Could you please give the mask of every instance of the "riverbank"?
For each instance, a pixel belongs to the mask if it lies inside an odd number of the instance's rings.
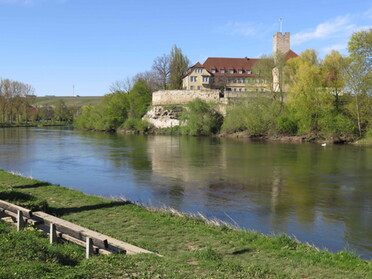
[[[86,195],[81,192],[0,171],[0,198],[25,206],[45,209],[50,213],[67,220],[163,255],[163,258],[150,255],[128,256],[123,255],[107,256],[98,256],[88,261],[84,260],[84,252],[74,248],[61,247],[64,252],[53,252],[73,259],[73,264],[67,264],[63,261],[50,262],[41,260],[37,265],[47,271],[44,276],[63,270],[77,276],[71,278],[248,278],[368,278],[372,276],[372,262],[363,260],[347,252],[332,254],[298,242],[284,235],[276,236],[267,236],[253,232],[237,230],[224,225],[217,226],[179,213],[147,209],[127,202]],[[23,260],[11,259],[3,256],[0,265],[4,267],[0,278],[8,278],[4,272],[17,270],[17,265]],[[29,268],[28,277],[19,276],[13,278],[39,278],[36,268]],[[29,252],[21,244],[16,247],[33,258],[35,251]],[[34,262],[27,261],[22,264],[25,270],[34,265]],[[16,242],[28,241],[22,233]],[[7,229],[4,229],[13,239],[17,237]],[[7,237],[2,237],[0,242],[4,242]],[[43,252],[47,253],[46,247]]]

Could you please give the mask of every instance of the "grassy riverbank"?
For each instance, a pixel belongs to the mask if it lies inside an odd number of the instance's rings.
[[[0,199],[6,200],[35,209],[41,208],[64,219],[103,233],[149,250],[160,253],[165,257],[150,255],[127,256],[123,255],[97,256],[89,260],[84,260],[84,249],[71,245],[49,246],[48,241],[39,232],[29,231],[17,233],[8,225],[0,223],[0,278],[372,278],[372,262],[361,260],[347,252],[332,254],[297,242],[284,235],[271,237],[252,232],[235,230],[225,226],[214,226],[198,219],[160,211],[152,211],[126,202],[114,201],[95,196],[89,196],[77,191],[57,186],[44,182],[13,175],[0,170]]]

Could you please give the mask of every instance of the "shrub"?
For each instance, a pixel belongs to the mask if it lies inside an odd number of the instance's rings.
[[[320,117],[319,123],[320,131],[329,137],[345,137],[354,138],[355,136],[356,127],[352,119],[345,115],[346,114],[338,113],[339,114],[331,113],[326,113],[321,119]]]
[[[181,122],[181,130],[183,134],[198,136],[205,136],[218,133],[221,127],[223,120],[222,115],[214,109],[214,105],[213,105],[198,98],[187,104],[186,109],[182,113],[180,118]]]
[[[285,115],[281,115],[276,119],[277,129],[277,130],[279,134],[288,135],[293,136],[291,135],[296,135],[298,130],[298,124],[296,120],[289,116]]]
[[[151,127],[151,124],[145,120],[133,118],[130,118],[126,120],[121,127],[122,128],[126,130],[133,131],[144,133],[149,131]]]
[[[229,107],[222,128],[223,132],[234,132],[246,130],[253,136],[258,136],[270,134],[275,132],[275,120],[280,111],[280,103],[276,101],[263,96],[253,97],[234,104]]]

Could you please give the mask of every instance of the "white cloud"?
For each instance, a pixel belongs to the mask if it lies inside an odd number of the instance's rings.
[[[347,47],[347,43],[345,42],[346,43],[338,44],[337,44],[329,46],[322,48],[322,53],[329,53],[333,50],[336,50],[342,53],[346,51]]]
[[[223,30],[232,35],[238,35],[251,36],[255,36],[258,32],[258,27],[251,23],[235,22],[229,22],[223,27],[222,28]]]
[[[341,16],[319,24],[312,30],[308,30],[299,32],[293,35],[292,40],[293,45],[299,45],[305,42],[317,39],[327,39],[337,37],[343,37],[346,35],[348,36],[356,27],[356,25],[351,23],[351,17],[348,15],[344,16]]]
[[[368,18],[372,19],[372,8],[371,8],[365,12],[365,14]]]

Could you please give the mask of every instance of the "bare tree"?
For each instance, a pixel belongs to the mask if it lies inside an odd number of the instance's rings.
[[[126,78],[122,80],[118,80],[112,83],[109,88],[109,91],[112,93],[119,92],[117,91],[122,92],[129,93],[129,92],[133,86],[134,83],[132,78],[127,77]]]
[[[133,81],[134,84],[140,80],[145,80],[151,92],[153,92],[159,89],[159,84],[154,71],[146,71],[137,74],[134,76]]]
[[[152,67],[153,72],[154,72],[159,84],[160,84],[161,89],[165,90],[169,81],[170,69],[170,56],[165,54],[163,56],[159,56],[154,59]]]

